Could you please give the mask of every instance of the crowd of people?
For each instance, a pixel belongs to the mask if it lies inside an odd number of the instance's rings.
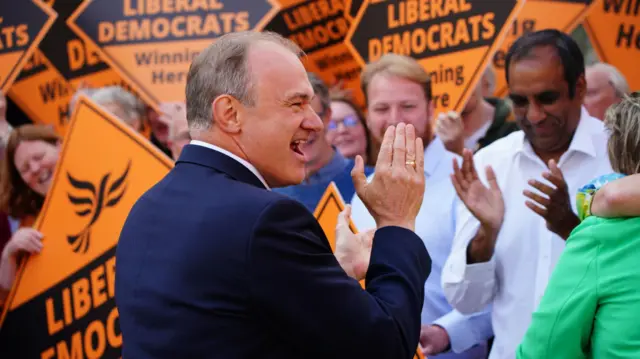
[[[306,160],[306,176],[301,184],[272,189],[303,204],[312,214],[329,183],[335,182],[344,200],[351,205],[351,218],[359,231],[376,230],[377,223],[357,194],[352,177],[358,155],[364,160],[364,172],[369,182],[374,178],[377,159],[387,128],[403,123],[412,125],[424,144],[425,195],[414,228],[431,256],[431,271],[425,283],[421,319],[420,347],[429,358],[471,359],[621,357],[640,357],[636,284],[640,284],[640,272],[636,272],[635,252],[640,242],[640,93],[631,91],[622,73],[605,62],[587,66],[580,49],[569,35],[553,30],[543,30],[520,37],[511,47],[505,60],[508,98],[494,98],[495,75],[489,67],[461,113],[434,114],[432,84],[428,71],[410,57],[390,53],[362,68],[361,81],[367,108],[359,108],[344,89],[328,86],[317,74],[307,73],[315,95],[309,104],[324,126],[299,147]],[[49,126],[28,123],[12,129],[4,115],[5,99],[0,95],[0,128],[3,156],[0,172],[0,248],[0,298],[5,298],[12,285],[21,256],[43,251],[42,234],[30,227],[44,202],[59,155],[62,138]],[[79,94],[84,94],[138,132],[148,124],[151,143],[176,161],[191,140],[185,102],[163,103],[158,113],[121,87],[91,88],[83,85],[71,101],[71,112]]]

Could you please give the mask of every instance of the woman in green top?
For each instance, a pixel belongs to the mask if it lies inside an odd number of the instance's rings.
[[[578,198],[578,208],[583,221],[571,234],[549,281],[545,294],[532,318],[532,322],[517,352],[517,359],[559,358],[563,359],[584,358],[640,358],[640,217],[603,218],[590,215],[593,195],[608,180],[600,178],[586,186]],[[640,93],[636,92],[610,108],[606,115],[605,124],[609,131],[608,153],[613,169],[623,175],[640,174]],[[621,177],[613,175],[610,179]]]

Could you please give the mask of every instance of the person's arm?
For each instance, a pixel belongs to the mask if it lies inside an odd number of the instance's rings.
[[[18,255],[21,253],[27,253],[31,254],[40,252],[43,246],[41,239],[43,235],[33,228],[20,228],[11,238],[8,243],[4,247],[0,256],[0,303],[3,303],[11,288],[15,279],[18,263]]]
[[[592,235],[592,229],[587,221],[576,228],[566,242],[566,246],[554,270],[539,306],[533,314],[531,323],[522,342],[517,351],[517,359],[552,358],[559,358],[568,359],[587,358],[590,346],[590,339],[594,318],[598,304],[598,242]]]
[[[449,338],[451,351],[455,353],[461,353],[471,348],[476,345],[484,343],[493,336],[491,320],[491,313],[489,309],[476,314],[468,315],[464,315],[457,310],[453,310],[432,323],[441,327],[446,330]]]
[[[255,311],[277,336],[286,342],[299,347],[301,353],[311,350],[319,357],[336,358],[373,357],[383,359],[412,358],[418,344],[425,282],[431,270],[431,260],[420,238],[410,230],[390,225],[376,230],[366,279],[366,290],[355,280],[349,277],[339,265],[320,227],[297,201],[280,200],[266,208],[254,230],[250,248],[249,274],[251,299]]]
[[[463,314],[471,314],[481,312],[491,303],[496,291],[495,276],[495,261],[492,254],[487,257],[485,261],[479,261],[475,258],[468,258],[468,254],[473,253],[470,249],[482,230],[480,223],[470,212],[463,203],[459,202],[457,206],[456,227],[456,234],[452,246],[452,250],[444,265],[441,279],[444,294],[450,304]],[[483,250],[478,253],[486,252]]]
[[[591,214],[601,217],[629,217],[640,216],[640,174],[635,174],[611,182],[606,184],[596,192],[591,204]]]

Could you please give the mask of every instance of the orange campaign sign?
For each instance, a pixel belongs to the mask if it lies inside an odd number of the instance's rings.
[[[589,14],[584,24],[585,29],[596,53],[601,61],[613,65],[625,76],[632,91],[640,90],[640,66],[637,61],[640,57],[640,0],[601,0]]]
[[[335,230],[337,225],[338,215],[345,209],[345,203],[335,183],[331,182],[325,191],[314,212],[314,215],[324,232],[330,244],[333,251],[335,251]],[[419,347],[418,347],[413,359],[426,359]],[[357,229],[351,220],[350,222],[350,227],[353,232],[357,234]],[[364,289],[364,280],[359,283]]]
[[[6,0],[0,3],[0,90],[6,93],[34,51],[57,17],[56,13],[39,0],[30,0],[10,1]]]
[[[150,1],[122,0],[85,0],[67,21],[69,27],[87,43],[98,49],[100,57],[128,81],[144,101],[159,111],[159,103],[170,101],[181,101],[185,99],[186,76],[192,60],[216,38],[226,33],[250,30],[260,31],[277,12],[278,8],[269,0]]]
[[[347,36],[346,41],[361,64],[375,61],[385,54],[392,53],[410,56],[417,60],[430,75],[433,91],[433,99],[436,113],[453,110],[461,113],[469,97],[505,36],[510,25],[523,6],[524,0],[491,0],[409,1],[365,0],[356,17],[354,23]]]
[[[335,230],[337,225],[338,215],[345,209],[345,203],[335,183],[331,182],[325,191],[319,202],[314,212],[314,215],[324,232],[333,250],[335,251]],[[353,232],[357,234],[357,230],[354,224],[350,221],[350,227]]]
[[[505,66],[505,58],[509,48],[518,38],[527,33],[544,29],[557,29],[566,33],[571,33],[584,19],[599,0],[527,0],[517,17],[510,28],[505,39],[498,50],[493,57],[493,65],[496,77],[496,83],[494,95],[497,97],[504,97],[507,93],[508,89],[504,72]],[[553,17],[548,15],[553,13]]]
[[[99,87],[113,85],[119,85],[131,91],[130,86],[112,69],[100,59],[95,49],[91,44],[86,44],[73,33],[66,24],[66,20],[80,4],[82,0],[52,1],[45,6],[50,7],[59,15],[50,30],[43,39],[39,46],[37,55],[46,59],[46,70],[38,76],[20,76],[12,98],[24,112],[28,114],[33,122],[38,123],[54,124],[57,132],[63,136],[70,117],[70,101],[80,83],[85,82],[91,87]]]
[[[306,69],[319,75],[328,85],[332,86],[341,82],[344,88],[350,90],[356,103],[362,106],[364,105],[364,97],[360,88],[360,77],[361,67],[343,41],[352,21],[345,14],[345,0],[280,0],[281,11],[265,26],[264,30],[276,32],[298,44],[306,55],[303,59]]]
[[[345,11],[345,15],[351,20],[352,20],[356,17],[359,10],[363,4],[365,0],[345,0],[346,6]]]
[[[73,115],[63,144],[51,187],[35,226],[44,236],[42,253],[28,258],[20,270],[5,306],[0,329],[0,358],[121,358],[122,339],[114,297],[115,253],[120,231],[131,208],[140,196],[166,175],[173,165],[172,161],[140,135],[82,95]]]
[[[64,135],[68,119],[68,105],[73,93],[73,87],[55,68],[50,62],[40,51],[36,50],[25,66],[8,93],[8,95],[25,114],[35,123],[52,125],[58,134]]]
[[[51,63],[72,86],[76,89],[83,81],[92,87],[98,87],[114,85],[120,85],[130,90],[129,85],[112,69],[101,59],[95,46],[91,43],[86,43],[75,34],[68,26],[66,21],[82,2],[82,0],[67,0],[63,1],[55,1],[50,5],[59,16],[48,33],[38,47]]]

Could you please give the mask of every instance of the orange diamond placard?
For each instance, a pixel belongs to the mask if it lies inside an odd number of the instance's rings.
[[[44,248],[41,253],[28,258],[20,271],[5,307],[0,334],[0,358],[120,358],[122,342],[114,296],[115,251],[121,229],[131,208],[141,195],[166,175],[174,163],[142,136],[83,96],[79,101],[65,137],[51,187],[35,226],[43,235]]]
[[[608,63],[614,66],[625,76],[632,92],[640,90],[640,66],[638,62],[640,58],[640,2],[636,0],[601,0],[589,14],[584,24],[585,29],[593,45],[594,50],[602,62]]]
[[[557,29],[566,33],[571,33],[584,19],[591,10],[600,0],[527,0],[524,6],[510,28],[505,39],[493,58],[493,64],[496,76],[496,84],[494,93],[496,97],[504,97],[508,91],[504,69],[505,69],[505,56],[510,46],[521,36],[527,33],[544,29]]]
[[[433,89],[433,100],[436,113],[452,110],[461,112],[466,102],[503,39],[510,25],[524,4],[524,0],[490,0],[418,1],[366,0],[358,12],[346,41],[362,65],[375,61],[388,52],[410,56],[417,60],[430,75]]]
[[[159,103],[169,101],[183,101],[185,97],[185,88],[188,69],[194,57],[218,37],[227,33],[251,30],[260,31],[278,10],[272,0],[223,0],[201,1],[160,1],[138,2],[127,0],[86,0],[68,20],[68,26],[87,43],[92,44],[98,49],[100,57],[128,81],[145,102],[159,110]]]
[[[39,0],[27,0],[13,1],[5,0],[0,3],[0,90],[6,93],[34,51],[57,17],[56,13]]]
[[[328,85],[332,86],[341,82],[344,89],[350,90],[356,103],[364,107],[364,97],[360,88],[360,78],[361,66],[344,42],[347,33],[351,25],[352,19],[346,16],[346,0],[280,0],[281,11],[265,26],[264,30],[276,32],[298,44],[306,55],[303,59],[306,69],[319,75]]]

